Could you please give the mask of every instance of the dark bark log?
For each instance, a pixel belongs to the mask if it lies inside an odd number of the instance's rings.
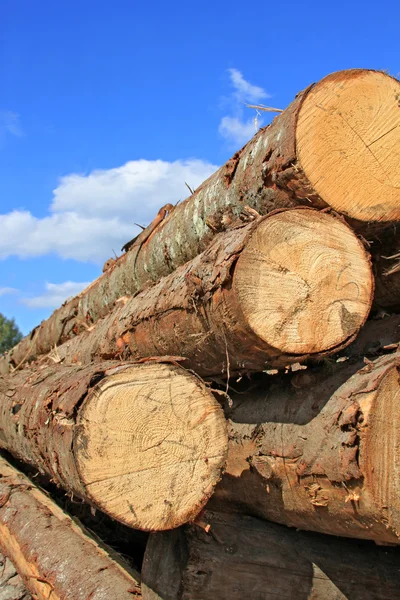
[[[400,548],[379,548],[371,542],[340,539],[307,532],[298,532],[279,525],[244,516],[211,513],[207,512],[204,518],[211,527],[209,533],[194,525],[183,527],[173,531],[151,534],[147,547],[142,572],[142,592],[144,600],[202,600],[207,599],[230,600],[242,600],[247,597],[256,600],[357,600],[394,600],[398,598],[400,582]]]
[[[284,382],[271,376],[269,384],[264,382],[243,394],[232,394],[233,407],[226,412],[230,415],[229,450],[226,471],[209,505],[214,508],[238,510],[297,528],[344,536],[371,539],[379,542],[400,543],[400,453],[400,421],[398,413],[400,353],[387,355],[367,364],[360,362],[329,365],[317,371],[295,373]],[[357,366],[365,367],[352,374]]]
[[[372,254],[374,276],[376,284],[374,298],[374,311],[393,311],[400,312],[400,235],[398,231],[398,224],[394,224],[391,228],[387,230],[371,243],[370,250]]]
[[[93,329],[59,347],[58,352],[61,358],[69,362],[87,363],[97,358],[106,359],[122,357],[135,359],[160,355],[182,356],[186,358],[185,366],[193,369],[203,376],[218,376],[240,372],[263,370],[268,365],[284,365],[311,357],[317,358],[336,351],[352,341],[367,318],[371,304],[373,283],[369,260],[362,245],[347,225],[329,215],[310,209],[298,209],[273,214],[254,223],[219,235],[206,251],[151,288],[131,299],[96,324]]]
[[[119,362],[84,367],[52,366],[34,370],[26,369],[0,381],[0,446],[49,475],[54,482],[125,524],[140,529],[156,530],[174,527],[194,518],[210,496],[226,461],[227,440],[226,425],[222,409],[211,393],[197,378],[180,367],[166,364],[128,365]]]
[[[399,220],[400,161],[398,152],[400,131],[396,94],[400,93],[400,82],[383,73],[364,70],[351,70],[332,74],[299,94],[291,105],[267,127],[259,131],[250,142],[202,185],[165,220],[142,246],[135,247],[118,259],[110,269],[83,292],[60,308],[17,346],[8,357],[15,365],[28,357],[47,353],[54,347],[73,337],[109,312],[119,298],[136,294],[150,282],[156,282],[203,251],[217,231],[225,230],[242,212],[247,205],[264,215],[278,208],[294,207],[299,204],[318,207],[330,206],[348,216],[361,233],[368,238],[371,228],[368,221]]]
[[[141,596],[139,574],[132,570],[115,552],[98,542],[80,525],[66,514],[27,478],[15,469],[4,459],[0,457],[0,548],[10,557],[30,592],[39,600],[109,600],[113,598],[120,600],[139,600]]]

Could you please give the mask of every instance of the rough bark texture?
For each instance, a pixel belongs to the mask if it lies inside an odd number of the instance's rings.
[[[394,224],[391,228],[380,235],[379,239],[376,239],[371,243],[370,250],[372,254],[374,277],[376,283],[374,297],[374,309],[384,311],[386,310],[400,312],[400,270],[399,266],[400,262],[400,235],[398,231],[398,225]]]
[[[237,510],[303,529],[344,536],[372,539],[378,542],[400,543],[399,468],[399,447],[400,424],[398,416],[400,353],[387,355],[367,364],[357,360],[326,366],[319,370],[302,371],[286,376],[286,382],[278,376],[254,385],[248,392],[232,393],[233,407],[226,410],[230,420],[228,463],[224,476],[210,502],[212,508]]]
[[[130,299],[99,321],[93,328],[58,348],[59,357],[67,362],[88,363],[95,359],[134,358],[169,355],[186,357],[185,365],[203,376],[223,376],[230,373],[262,370],[268,365],[285,365],[311,356],[315,358],[334,352],[352,341],[367,318],[371,304],[373,283],[368,258],[360,242],[346,225],[331,216],[309,209],[299,209],[278,213],[218,236],[206,251],[149,289]]]
[[[400,550],[396,548],[378,548],[370,542],[332,538],[318,534],[294,531],[279,525],[268,523],[249,517],[206,512],[203,520],[212,526],[209,533],[196,526],[186,526],[175,531],[151,534],[147,547],[142,572],[142,592],[144,600],[242,600],[247,597],[256,600],[354,600],[397,600],[400,581]]]
[[[193,195],[178,206],[143,245],[133,248],[117,260],[110,269],[78,296],[67,302],[28,336],[7,357],[15,365],[28,357],[47,353],[54,347],[73,337],[109,312],[119,298],[136,294],[151,282],[157,281],[204,250],[216,232],[226,229],[247,206],[257,210],[261,214],[266,214],[278,208],[285,208],[303,204],[319,208],[328,206],[327,201],[319,195],[310,183],[298,159],[296,137],[299,114],[306,99],[314,93],[327,87],[327,101],[340,96],[341,89],[351,89],[364,79],[380,77],[385,85],[376,85],[373,81],[367,93],[347,104],[361,115],[353,116],[356,127],[361,127],[362,135],[358,135],[351,123],[329,123],[333,131],[340,131],[341,125],[355,138],[348,140],[348,151],[339,152],[337,148],[329,154],[339,166],[343,164],[351,173],[354,160],[361,155],[368,173],[369,161],[374,160],[374,154],[362,137],[366,131],[375,139],[374,119],[379,112],[384,115],[383,106],[390,105],[389,109],[398,111],[394,93],[372,99],[374,89],[384,89],[388,85],[400,90],[400,83],[384,74],[363,70],[351,70],[333,74],[299,94],[291,105],[267,127],[259,131],[249,143],[197,189]],[[348,213],[351,217],[351,206],[357,204],[349,191],[353,185],[357,194],[366,187],[365,193],[370,194],[374,187],[368,184],[361,170],[357,169],[361,182],[342,177],[340,181],[347,182]],[[387,213],[384,200],[385,193],[374,194],[379,200],[378,210],[366,220],[381,221]],[[400,128],[395,128],[395,122],[388,137],[382,138],[391,142],[386,152],[396,158],[396,145],[392,138]],[[365,221],[351,221],[365,236],[369,236],[370,226]],[[313,130],[312,117],[306,115],[305,132]],[[392,177],[395,185],[400,174],[384,172],[385,177]],[[318,153],[310,139],[305,146],[311,148],[311,155]],[[342,112],[330,107],[329,118]],[[359,153],[353,151],[356,143],[363,144]],[[370,104],[363,110],[360,105],[366,98]],[[385,156],[375,160],[377,164],[385,164]],[[383,178],[371,170],[376,182]],[[323,124],[317,127],[318,133],[324,130]],[[337,169],[328,166],[330,170],[337,174]],[[336,186],[331,189],[334,196]]]
[[[32,600],[32,597],[29,593],[21,577],[16,570],[11,560],[5,555],[0,552],[0,600]]]
[[[141,529],[158,530],[177,526],[195,517],[209,498],[226,462],[227,442],[226,424],[222,410],[212,394],[197,378],[180,367],[164,364],[130,365],[105,363],[83,367],[54,366],[33,370],[26,369],[0,381],[0,446],[49,475],[54,482],[127,525]]]
[[[391,268],[380,259],[377,266],[379,270],[378,277],[376,277],[376,291],[374,299],[374,308],[378,310],[389,311],[400,311],[400,270],[391,273],[386,271]]]
[[[130,569],[117,554],[110,549],[97,543],[94,539],[84,528],[74,521],[56,505],[27,478],[15,469],[4,459],[0,457],[0,548],[9,555],[30,592],[39,600],[109,600],[114,597],[120,600],[130,600],[141,598],[139,575]]]

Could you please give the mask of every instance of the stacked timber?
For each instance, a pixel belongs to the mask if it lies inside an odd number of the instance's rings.
[[[164,205],[148,228],[124,246],[126,253],[105,263],[103,275],[75,298],[68,301],[0,360],[0,446],[65,490],[127,526],[158,533],[150,536],[143,572],[142,597],[170,599],[238,598],[251,589],[253,598],[395,598],[400,562],[397,549],[376,549],[372,543],[397,546],[400,541],[399,315],[384,313],[400,307],[398,272],[400,205],[400,83],[383,72],[352,70],[330,75],[298,95],[293,103],[180,206]],[[34,569],[37,580],[56,587],[28,557],[21,569]],[[295,532],[288,527],[316,532],[312,534]],[[363,539],[349,543],[341,537]]]
[[[361,69],[334,73],[300,93],[291,105],[267,127],[259,131],[247,145],[196,190],[192,196],[171,210],[163,207],[151,226],[129,245],[129,251],[116,260],[107,261],[105,274],[80,294],[66,303],[19,344],[0,363],[0,373],[8,372],[8,367],[43,354],[90,327],[111,310],[119,299],[132,296],[194,258],[208,247],[211,240],[221,231],[229,229],[249,209],[265,216],[277,209],[304,206],[333,210],[346,217],[353,227],[368,241],[400,220],[399,193],[399,82],[385,73]]]

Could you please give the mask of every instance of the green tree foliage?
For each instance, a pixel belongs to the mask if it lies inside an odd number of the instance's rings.
[[[14,319],[8,319],[0,313],[0,354],[4,353],[11,348],[21,340],[23,336],[21,332],[15,323]]]

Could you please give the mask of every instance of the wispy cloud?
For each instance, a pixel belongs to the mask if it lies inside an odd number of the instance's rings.
[[[67,281],[59,284],[49,283],[45,283],[45,292],[39,296],[27,298],[21,298],[20,302],[30,308],[57,308],[62,305],[65,300],[76,295],[88,286],[90,282],[77,282]]]
[[[219,131],[223,137],[238,144],[243,144],[246,142],[256,133],[257,129],[253,119],[251,119],[244,121],[237,117],[224,116],[221,120],[219,127]]]
[[[113,248],[118,252],[122,245],[140,231],[133,223],[146,225],[153,219],[160,207],[167,203],[175,203],[187,197],[188,191],[185,182],[195,189],[219,167],[203,160],[192,159],[170,162],[159,160],[152,161],[144,160],[130,161],[120,167],[106,170],[97,170],[87,174],[71,174],[62,178],[53,193],[48,215],[40,219],[28,211],[16,210],[0,216],[0,260],[12,255],[24,258],[54,254],[62,257],[101,264],[112,255]]]
[[[263,99],[271,97],[272,96],[262,88],[258,86],[256,86],[245,80],[241,72],[236,69],[232,68],[228,70],[230,78],[231,83],[234,89],[234,93],[239,101],[246,102],[258,102]]]
[[[4,138],[7,134],[18,137],[22,137],[24,134],[21,124],[20,120],[20,116],[16,113],[11,111],[0,110],[0,139]]]
[[[9,287],[0,287],[0,297],[6,295],[10,294],[14,294],[18,292],[19,291],[15,288]]]
[[[245,79],[239,70],[232,68],[228,70],[231,88],[233,88],[230,94],[228,103],[230,115],[223,116],[220,122],[219,129],[219,133],[235,147],[242,145],[250,139],[263,124],[263,117],[256,115],[256,118],[252,117],[246,118],[245,113],[245,103],[261,103],[259,102],[272,96],[262,88],[252,84]]]

